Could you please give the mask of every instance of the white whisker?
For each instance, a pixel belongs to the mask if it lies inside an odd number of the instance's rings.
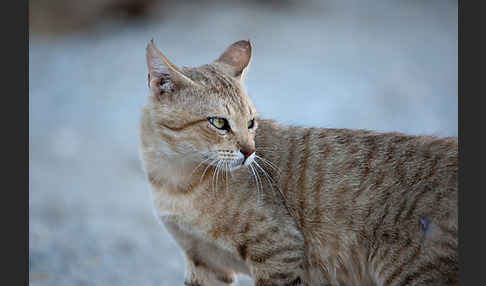
[[[281,175],[281,171],[280,170],[275,164],[268,160],[255,154],[255,158],[258,159],[260,159],[262,163],[266,164],[268,166],[277,172],[279,176]]]
[[[225,176],[225,183],[226,191],[228,191],[228,176],[229,164],[226,160],[225,165],[225,170],[224,168]]]
[[[208,169],[208,168],[212,167],[214,162],[218,160],[217,159],[213,159],[206,167],[201,176],[200,182],[201,184],[203,179],[205,175],[205,174]]]
[[[248,165],[248,170],[251,171],[251,172],[253,176],[255,181],[255,186],[257,187],[257,191],[258,193],[258,188],[256,178],[256,174],[255,176],[254,170],[251,165]]]
[[[258,164],[258,162],[254,161],[254,162],[256,165],[263,173],[266,177],[273,190],[274,190],[273,186],[275,186],[282,198],[286,207],[290,214],[291,213],[292,213],[291,209],[289,208],[287,204],[287,200],[284,194],[277,184],[275,182],[263,167]]]
[[[252,166],[254,164],[250,164],[249,166],[251,169],[255,177],[256,182],[257,186],[257,192],[259,195],[263,194],[263,187],[260,180],[257,170]]]
[[[209,160],[210,160],[212,159],[208,157],[208,158],[205,159],[198,164],[191,173],[190,172],[189,178],[192,177],[192,176],[196,170],[206,162]]]
[[[273,190],[274,181],[273,180],[262,167],[258,162],[254,161],[256,167],[260,169],[264,175],[266,179],[270,185]]]
[[[218,161],[217,159],[217,163],[214,170],[213,169],[212,184],[212,189],[214,193],[215,191],[215,185],[217,185],[217,182],[215,181],[215,177],[218,171],[218,167],[220,163],[219,159]]]

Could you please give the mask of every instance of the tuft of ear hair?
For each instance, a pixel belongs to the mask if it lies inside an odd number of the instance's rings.
[[[148,70],[148,84],[151,89],[152,93],[160,99],[163,96],[174,91],[177,88],[192,86],[198,86],[195,82],[185,75],[161,53],[155,44],[153,39],[151,39],[146,48],[146,58]]]
[[[218,64],[226,73],[241,81],[244,80],[251,61],[252,53],[252,46],[250,40],[241,40],[234,43],[227,48],[224,52],[214,63]]]

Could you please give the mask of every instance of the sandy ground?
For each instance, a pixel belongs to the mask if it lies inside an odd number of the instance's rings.
[[[177,65],[199,65],[214,59],[233,41],[250,38],[254,44],[254,56],[247,80],[248,91],[262,115],[284,123],[325,127],[363,128],[381,131],[398,131],[414,134],[457,136],[457,3],[450,1],[307,1],[305,5],[278,10],[270,5],[263,6],[236,4],[203,6],[195,3],[175,6],[162,19],[136,22],[106,22],[90,33],[77,33],[58,38],[30,35],[29,160],[30,165],[29,216],[30,285],[182,285],[185,261],[174,241],[152,216],[149,187],[144,179],[138,154],[138,122],[147,94],[144,48],[148,40],[153,37],[165,54]],[[252,285],[249,279],[240,277],[237,285]]]

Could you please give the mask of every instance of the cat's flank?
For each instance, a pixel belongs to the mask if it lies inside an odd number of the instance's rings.
[[[251,45],[249,41],[239,41],[233,44],[214,62],[194,68],[178,68],[167,60],[151,40],[147,47],[148,81],[151,92],[143,112],[141,124],[141,152],[147,179],[151,183],[155,213],[182,248],[188,261],[184,285],[201,286],[233,285],[237,273],[249,274],[257,285],[458,285],[457,198],[458,138],[443,138],[343,129],[306,128],[281,125],[273,121],[260,118],[244,87],[244,80],[251,58]]]

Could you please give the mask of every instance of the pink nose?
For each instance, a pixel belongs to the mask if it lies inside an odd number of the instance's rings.
[[[245,159],[246,159],[255,152],[255,150],[249,149],[240,149],[240,152],[244,155]]]

